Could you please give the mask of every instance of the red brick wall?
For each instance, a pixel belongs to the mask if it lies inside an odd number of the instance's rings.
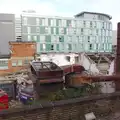
[[[11,47],[10,48],[12,52],[11,55],[11,57],[23,57],[30,56],[34,56],[34,55],[36,52],[36,43],[34,42],[24,42],[26,43],[22,42],[10,42],[9,44]]]
[[[3,75],[8,74],[14,72],[18,72],[20,70],[27,68],[27,66],[17,66],[13,67],[10,59],[8,62],[8,69],[2,70],[0,70],[0,75]]]
[[[0,70],[0,75],[7,74],[12,72],[16,72],[22,69],[26,68],[26,66],[24,64],[24,58],[27,57],[34,57],[34,56],[36,52],[36,43],[34,42],[9,42],[10,48],[11,52],[12,50],[11,57],[8,62],[8,69],[6,70]],[[23,62],[23,66],[17,66],[13,67],[12,64],[12,60],[15,60],[13,59],[18,60],[21,58]]]

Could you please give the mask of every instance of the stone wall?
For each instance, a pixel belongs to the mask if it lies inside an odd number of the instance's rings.
[[[113,98],[113,95],[111,100],[111,96],[105,96],[107,95],[101,96],[103,95],[95,97],[94,96],[83,98],[78,98],[70,100],[67,100],[55,102],[45,102],[41,104],[27,107],[22,108],[18,110],[18,109],[11,110],[7,111],[0,112],[0,120],[85,120],[84,115],[85,114],[90,112],[94,112],[94,113],[97,117],[101,117],[109,115],[115,113],[115,112],[120,110],[120,101],[118,96],[116,97],[115,95]],[[101,99],[103,100],[100,100]]]

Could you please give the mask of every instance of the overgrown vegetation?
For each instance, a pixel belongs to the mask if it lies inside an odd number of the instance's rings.
[[[48,98],[46,99],[53,101],[67,99],[79,97],[91,95],[95,94],[99,94],[100,92],[100,87],[102,87],[98,84],[93,84],[89,85],[87,84],[82,87],[76,88],[69,88],[64,90],[60,90],[56,92],[52,93],[51,93],[47,96]]]

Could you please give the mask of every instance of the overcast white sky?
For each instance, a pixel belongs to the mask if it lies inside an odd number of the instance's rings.
[[[120,6],[119,8],[120,1],[118,0],[0,0],[0,12],[3,13],[13,13],[17,14],[17,15],[21,13],[21,11],[30,9],[34,10],[42,15],[48,15],[65,16],[72,16],[82,11],[98,12],[105,13],[106,13],[112,16],[113,20],[112,18],[113,25],[113,29],[116,29],[117,23],[118,22],[120,21]]]

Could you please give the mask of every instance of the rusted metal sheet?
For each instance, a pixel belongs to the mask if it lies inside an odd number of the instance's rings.
[[[34,62],[32,63],[31,64],[31,69],[32,75],[33,73],[35,77],[36,75],[36,79],[39,81],[41,81],[41,83],[48,83],[59,82],[63,81],[63,70],[58,66],[52,62]]]
[[[106,76],[92,76],[94,75],[90,76],[83,76],[79,74],[73,74],[75,75],[71,75],[66,81],[67,81],[67,85],[70,86],[78,86],[83,84],[84,83],[91,84],[89,83],[96,82],[109,81],[113,81],[117,82],[118,81],[119,83],[120,79],[120,75],[116,75]]]
[[[62,66],[61,68],[63,69],[64,73],[64,75],[74,72],[77,73],[82,73],[80,72],[85,71],[85,68],[83,66],[79,65],[71,65],[67,66]]]
[[[97,75],[99,76],[86,76],[76,75],[71,77],[75,78],[73,79],[77,79],[81,78],[79,79],[83,78],[87,80],[92,80],[93,82],[106,81],[112,81],[110,80],[119,81],[120,79],[120,75],[114,75],[106,76],[108,75],[104,76],[99,75],[101,76]]]

